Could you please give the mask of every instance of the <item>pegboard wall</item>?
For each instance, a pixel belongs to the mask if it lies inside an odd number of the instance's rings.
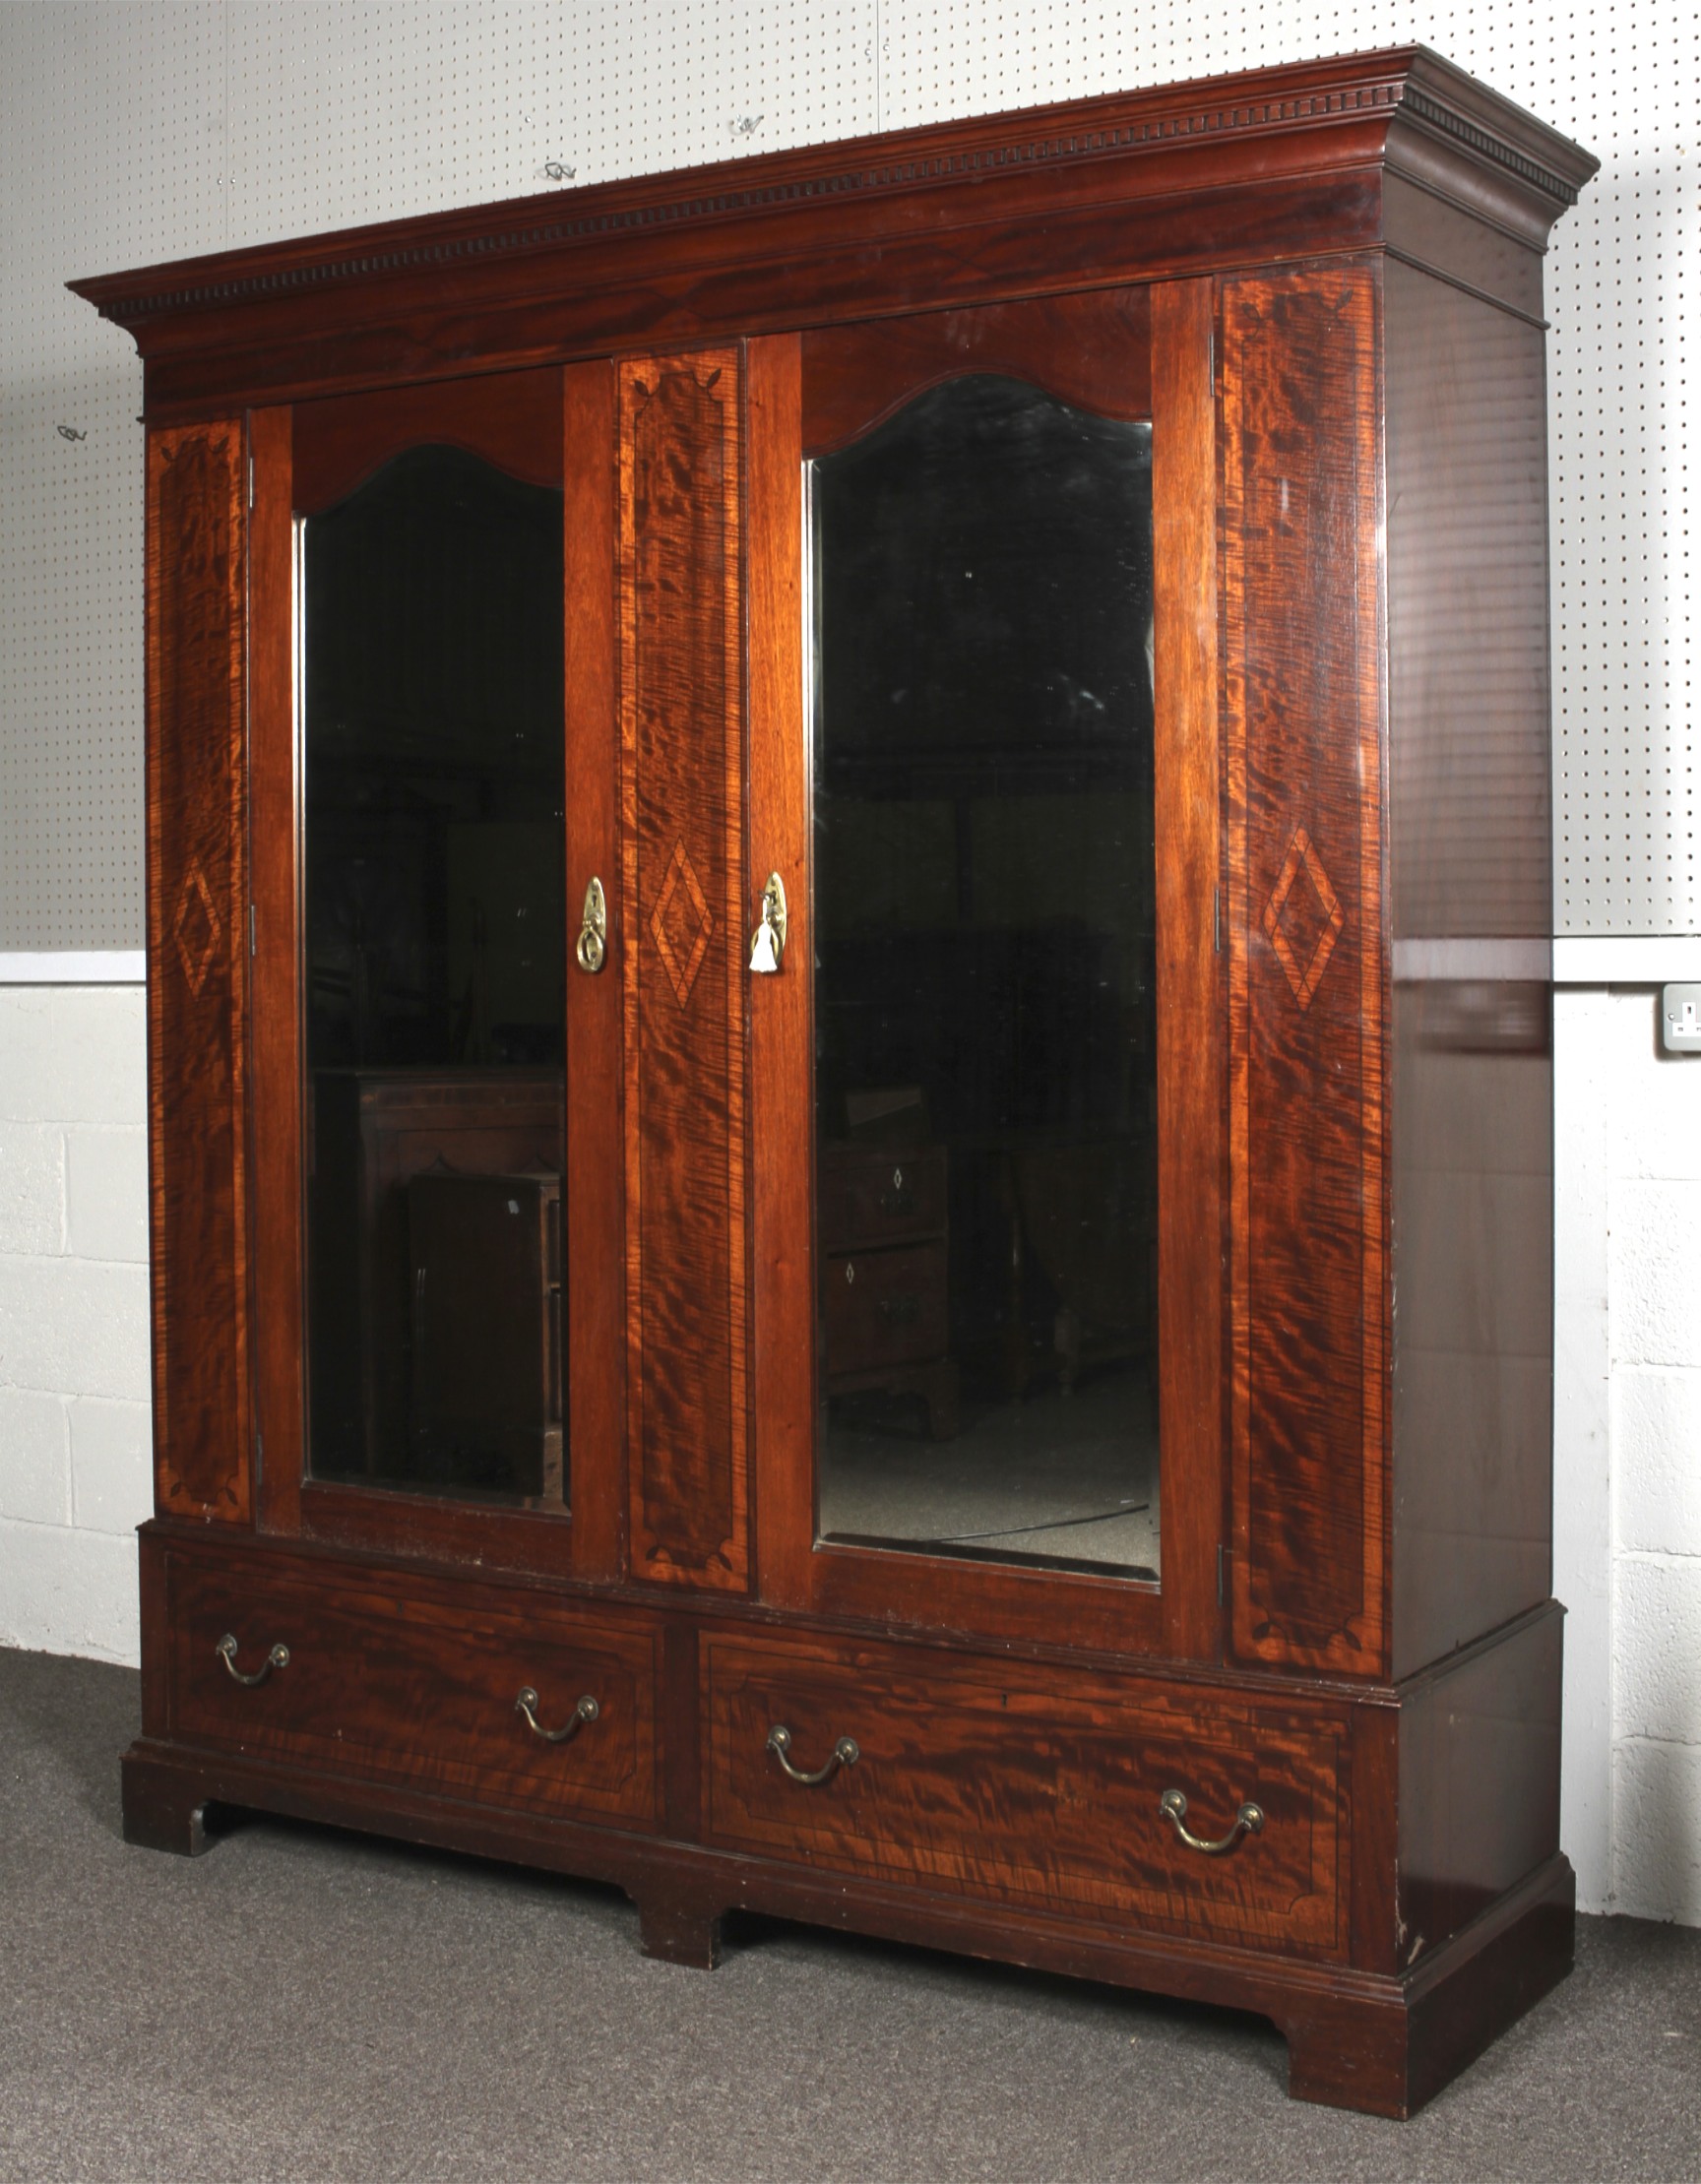
[[[1555,931],[1566,935],[1698,931],[1690,473],[1685,436],[1698,248],[1696,108],[1701,30],[1690,0],[1625,0],[1543,16],[1519,0],[1198,7],[1197,0],[147,0],[0,6],[0,950],[134,948],[142,930],[141,370],[126,338],[62,289],[66,278],[279,237],[890,127],[1420,38],[1598,153],[1604,171],[1557,230],[1549,268],[1555,702]]]

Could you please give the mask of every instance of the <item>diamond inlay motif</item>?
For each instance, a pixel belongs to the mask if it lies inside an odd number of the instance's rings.
[[[685,1006],[715,925],[694,870],[681,842],[677,842],[649,926],[680,1006]]]
[[[1263,926],[1302,1013],[1307,1008],[1326,969],[1344,922],[1344,913],[1319,857],[1305,829],[1296,829],[1275,888],[1263,911]],[[1302,874],[1307,886],[1295,889]]]
[[[172,935],[184,974],[193,995],[198,999],[216,959],[222,936],[222,926],[213,897],[198,859],[185,878],[173,922]]]

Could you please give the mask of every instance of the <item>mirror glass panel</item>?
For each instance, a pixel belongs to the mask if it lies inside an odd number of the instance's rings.
[[[566,1494],[561,1192],[564,1135],[564,781],[561,492],[516,480],[468,452],[436,445],[403,453],[331,509],[300,521],[310,1469],[322,1477],[563,1508]]]
[[[810,465],[817,1164],[821,1386],[816,1513],[823,1540],[1153,1579],[1160,1569],[1151,426],[1091,416],[1016,380],[964,377],[922,395],[858,443]]]

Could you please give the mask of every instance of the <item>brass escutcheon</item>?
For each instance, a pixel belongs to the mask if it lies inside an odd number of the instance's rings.
[[[574,951],[580,968],[591,975],[602,969],[606,957],[607,919],[605,895],[599,878],[594,875],[588,883],[584,900],[581,931]]]
[[[763,892],[761,906],[761,919],[752,938],[749,965],[751,973],[774,974],[781,970],[788,933],[788,913],[786,894],[780,874],[776,871],[770,873]]]

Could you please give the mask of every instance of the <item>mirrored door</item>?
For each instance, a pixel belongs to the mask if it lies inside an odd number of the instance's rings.
[[[314,1478],[564,1511],[571,1473],[564,1331],[569,1276],[564,1234],[567,904],[559,378],[548,375],[554,449],[531,447],[521,476],[480,439],[476,389],[451,427],[375,436],[379,461],[328,502],[297,514],[297,620],[301,832],[308,1457]],[[324,498],[302,464],[303,497]],[[500,386],[482,404],[500,417]]]
[[[977,373],[929,388],[865,435],[809,465],[818,1379],[816,1537],[819,1542],[1151,1581],[1160,1574],[1158,1061],[1152,423],[1094,413],[1018,377]]]

